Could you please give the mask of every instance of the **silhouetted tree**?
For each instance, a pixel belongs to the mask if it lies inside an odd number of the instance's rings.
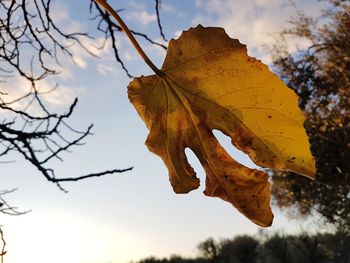
[[[219,251],[220,262],[225,263],[253,263],[257,262],[257,249],[259,245],[259,241],[252,237],[246,235],[242,236],[238,236],[233,239],[229,239],[225,240],[220,243],[220,253]]]
[[[206,259],[212,262],[217,262],[218,258],[219,249],[218,245],[214,240],[213,238],[208,238],[208,239],[200,243],[197,247],[199,251],[201,256]]]
[[[288,263],[293,262],[291,256],[293,255],[290,253],[289,244],[289,238],[283,237],[278,236],[280,235],[275,235],[267,240],[264,244],[263,249],[259,252],[264,256],[260,257],[263,259],[262,262],[277,263]]]
[[[316,160],[318,172],[315,182],[292,173],[275,173],[272,179],[272,194],[277,205],[283,208],[293,207],[293,209],[297,208],[300,214],[310,214],[314,209],[318,212],[329,222],[346,231],[350,231],[350,94],[350,1],[328,0],[329,7],[319,19],[313,19],[300,12],[293,22],[293,27],[283,32],[281,38],[286,40],[287,36],[304,40],[310,43],[308,48],[291,54],[286,49],[287,42],[274,48],[274,65],[280,75],[290,88],[294,90],[300,97],[300,106],[305,112],[307,119],[305,126],[310,138],[311,148]]]
[[[277,234],[272,236],[262,244],[258,252],[259,262],[279,263],[280,262],[300,263],[341,262],[349,262],[350,258],[349,248],[349,237],[343,233],[339,232],[332,234],[319,234],[311,236],[310,235],[302,234],[293,236],[291,235],[279,235]]]
[[[155,257],[151,257],[139,261],[136,263],[210,263],[214,262],[227,263],[255,262],[258,263],[346,263],[350,262],[350,236],[343,232],[311,235],[304,233],[297,235],[288,235],[274,234],[263,239],[246,236],[238,236],[232,239],[229,239],[218,242],[211,238],[201,242],[198,246],[200,253],[199,257],[190,259],[179,256],[172,256],[169,258],[158,259]],[[214,253],[214,247],[216,252]]]
[[[158,259],[154,257],[150,257],[139,261],[136,263],[206,263],[211,262],[206,259],[200,258],[191,259],[187,259],[177,255],[174,255],[169,258],[170,259],[165,258],[161,259]]]
[[[323,252],[319,250],[322,246],[322,243],[318,240],[317,236],[310,236],[306,234],[302,234],[294,238],[293,243],[293,252],[296,256],[294,257],[296,262],[303,263],[310,263],[323,262],[321,261],[327,258],[323,255]]]

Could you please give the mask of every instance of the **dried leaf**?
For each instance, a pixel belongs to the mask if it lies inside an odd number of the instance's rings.
[[[269,71],[266,65],[247,55],[246,47],[237,40],[229,38],[222,28],[205,28],[198,26],[182,33],[179,39],[170,41],[161,76],[154,75],[136,78],[129,84],[129,98],[150,131],[146,144],[149,150],[162,158],[168,169],[170,181],[176,193],[186,193],[199,187],[199,180],[188,162],[185,153],[185,147],[190,148],[197,156],[206,171],[206,186],[204,195],[218,197],[229,202],[252,221],[261,226],[268,226],[272,223],[273,215],[269,206],[270,198],[268,176],[263,172],[245,167],[234,160],[219,143],[211,130],[216,129],[230,136],[234,145],[249,155],[257,165],[279,170],[288,170],[311,177],[315,176],[315,164],[309,149],[309,142],[303,127],[304,117],[297,105],[297,96],[275,75]]]

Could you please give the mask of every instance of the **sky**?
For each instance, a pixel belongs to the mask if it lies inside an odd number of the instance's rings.
[[[239,234],[258,234],[262,229],[248,220],[229,204],[218,199],[206,197],[202,194],[205,177],[203,170],[194,156],[188,153],[189,158],[201,181],[201,187],[186,195],[175,195],[168,180],[167,171],[160,158],[149,152],[144,144],[148,131],[127,98],[127,86],[130,80],[114,60],[111,48],[107,45],[103,50],[95,50],[101,59],[93,58],[79,49],[74,50],[76,64],[69,60],[64,61],[61,75],[43,84],[50,85],[50,81],[59,81],[60,87],[46,99],[54,109],[63,110],[77,95],[79,103],[70,121],[73,126],[82,129],[94,122],[94,136],[88,138],[86,145],[74,149],[72,153],[64,155],[64,162],[54,164],[58,176],[69,177],[107,169],[134,167],[133,171],[63,185],[70,192],[65,194],[54,185],[48,182],[29,164],[15,156],[8,156],[17,162],[0,165],[2,189],[19,188],[6,199],[21,210],[32,210],[28,214],[16,217],[2,215],[0,220],[7,243],[6,262],[19,263],[27,262],[46,263],[119,263],[134,261],[153,255],[160,257],[178,254],[185,256],[196,256],[196,245],[210,236],[219,239],[230,238]],[[271,59],[265,47],[271,47],[278,32],[286,27],[291,16],[296,14],[289,1],[271,0],[177,0],[162,0],[161,18],[165,34],[168,39],[178,37],[182,31],[198,24],[224,27],[230,37],[237,38],[248,47],[248,54],[269,63]],[[162,41],[157,26],[153,0],[114,1],[109,2],[117,9],[125,8],[121,15],[132,29],[148,34],[154,40]],[[96,33],[88,11],[88,1],[54,0],[54,18],[67,30],[82,29],[96,35],[98,42],[101,36]],[[117,41],[122,57],[130,71],[135,76],[153,74],[121,33]],[[308,230],[308,223],[291,220],[274,208],[275,219],[272,227],[264,230],[270,233],[277,231],[292,233]],[[164,50],[139,40],[146,52],[159,68],[165,55]],[[235,159],[250,167],[254,167],[253,163],[231,146],[228,138],[218,134],[218,138]],[[298,0],[294,3],[307,14],[318,15],[321,4],[315,0]],[[290,40],[291,51],[306,44],[300,40]],[[22,84],[16,82],[11,85]]]

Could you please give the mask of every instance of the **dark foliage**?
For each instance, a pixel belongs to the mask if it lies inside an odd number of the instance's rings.
[[[294,207],[300,214],[307,215],[315,210],[324,217],[326,221],[345,231],[350,231],[350,41],[350,1],[341,1],[333,0],[328,2],[330,8],[325,10],[323,16],[316,20],[306,16],[301,11],[294,20],[292,29],[283,32],[281,36],[282,40],[288,37],[298,38],[308,41],[310,47],[292,54],[286,51],[285,45],[274,46],[274,61],[276,69],[285,82],[300,96],[300,106],[304,111],[307,118],[305,125],[310,139],[311,149],[316,160],[318,172],[315,182],[292,173],[276,174],[272,177],[272,191],[276,204],[282,208]]]
[[[198,245],[198,249],[201,253],[202,257],[206,259],[214,262],[217,260],[219,251],[217,243],[215,242],[213,238],[210,238],[202,242]]]
[[[266,238],[253,237],[247,236],[238,236],[232,239],[224,240],[220,242],[216,242],[211,238],[199,244],[199,249],[200,255],[198,258],[188,259],[177,256],[167,258],[159,259],[152,257],[136,262],[139,263],[230,263],[321,263],[341,263],[350,261],[350,236],[340,232],[333,234],[319,234],[311,236],[305,234],[301,234],[297,236],[289,235],[282,235],[276,234]],[[213,253],[207,251],[217,251],[214,258]]]
[[[220,262],[227,263],[233,262],[248,263],[253,263],[257,262],[258,250],[259,242],[255,238],[248,236],[238,236],[230,241],[230,239],[222,241],[220,244],[220,256],[219,254]]]
[[[141,260],[138,262],[136,263],[205,263],[209,261],[201,258],[195,259],[182,258],[181,256],[172,256],[168,259],[167,258],[159,259],[152,257],[145,259]]]

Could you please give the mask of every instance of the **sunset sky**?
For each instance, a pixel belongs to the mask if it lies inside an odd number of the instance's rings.
[[[71,177],[107,169],[134,167],[133,171],[62,185],[70,192],[65,194],[53,184],[46,181],[33,166],[13,155],[7,157],[9,161],[19,160],[13,163],[0,163],[2,189],[19,188],[16,192],[6,197],[9,202],[23,210],[32,210],[28,214],[17,217],[1,216],[0,223],[5,234],[8,252],[4,262],[19,263],[126,263],[153,255],[160,257],[176,254],[195,257],[197,244],[209,237],[228,238],[238,234],[256,234],[262,229],[253,224],[229,204],[218,199],[206,197],[202,194],[205,176],[199,162],[189,153],[190,159],[201,181],[200,188],[186,195],[175,195],[168,180],[168,173],[161,159],[149,152],[144,144],[148,131],[127,98],[127,86],[130,80],[115,61],[111,49],[108,44],[103,50],[94,50],[101,59],[93,58],[79,49],[75,50],[75,64],[67,58],[61,70],[62,74],[54,79],[48,79],[45,84],[50,85],[57,80],[61,87],[46,99],[58,112],[68,107],[75,97],[79,98],[78,106],[70,121],[74,127],[82,129],[94,122],[94,135],[86,140],[87,144],[63,156],[65,161],[54,164],[58,176]],[[162,0],[161,18],[165,34],[168,39],[178,37],[182,31],[198,24],[224,27],[229,35],[247,45],[249,55],[270,63],[271,59],[266,48],[272,45],[278,32],[287,26],[287,22],[296,11],[289,1],[273,0]],[[115,9],[126,8],[120,14],[131,28],[149,35],[153,40],[162,41],[157,26],[153,0],[114,1],[109,2]],[[95,23],[89,20],[89,1],[54,0],[52,10],[54,18],[67,30],[78,29],[89,32],[98,39],[102,37],[95,29]],[[117,44],[128,69],[135,76],[153,74],[133,49],[126,38],[120,33]],[[288,232],[308,230],[308,226],[286,218],[274,208],[275,222],[266,232],[281,230]],[[323,4],[316,0],[296,0],[294,4],[307,14],[318,15]],[[165,55],[165,50],[141,41],[146,52],[159,68]],[[248,158],[242,155],[230,145],[229,139],[219,135],[221,141],[234,158],[250,167],[254,166]],[[295,50],[295,45],[304,46],[303,41],[290,41],[290,48]],[[21,85],[20,79],[10,85]]]

